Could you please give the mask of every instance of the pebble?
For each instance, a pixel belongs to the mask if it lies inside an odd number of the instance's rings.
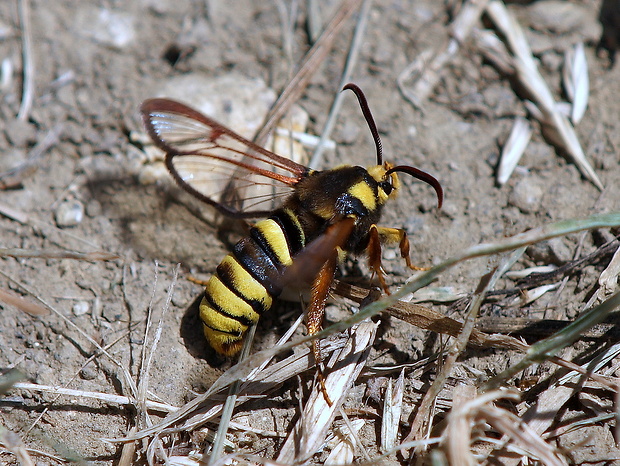
[[[93,199],[88,202],[88,203],[86,207],[86,212],[88,216],[92,218],[100,216],[102,213],[102,207],[101,203],[97,200]]]
[[[15,147],[26,147],[35,142],[36,140],[36,130],[35,126],[27,122],[15,119],[5,122],[5,133],[9,144]]]
[[[569,247],[564,242],[561,238],[554,238],[552,239],[534,244],[528,247],[526,251],[527,255],[533,260],[540,263],[562,265],[572,260],[573,253]]]
[[[518,208],[524,213],[533,213],[539,210],[543,194],[543,189],[530,178],[532,177],[525,177],[516,183],[509,197],[508,203]]]
[[[545,0],[534,2],[528,9],[528,15],[531,27],[539,31],[560,34],[572,32],[583,24],[584,18],[588,16],[588,9],[582,6],[561,0]]]
[[[163,162],[155,162],[155,163],[148,165],[142,167],[138,174],[138,180],[141,185],[149,185],[154,184],[162,180],[167,179],[168,174],[168,170]]]
[[[91,39],[100,44],[120,48],[126,47],[135,40],[136,34],[134,22],[134,17],[130,14],[122,11],[96,7],[85,2],[82,2],[75,16],[74,24],[74,28],[78,34]]]
[[[97,370],[94,368],[89,366],[85,366],[87,367],[82,368],[79,373],[80,377],[84,380],[94,380],[97,376]]]
[[[542,0],[533,3],[523,10],[523,14],[518,13],[520,23],[526,30],[526,34],[533,52],[537,55],[550,50],[562,51],[572,44],[579,42],[585,42],[594,43],[598,41],[602,28],[597,18],[598,10],[574,3],[558,0]]]
[[[55,211],[55,218],[57,226],[61,228],[77,226],[84,219],[84,207],[82,203],[76,200],[62,202]]]
[[[83,300],[82,300],[75,302],[72,308],[72,311],[75,316],[80,316],[88,313],[90,309],[90,306],[88,302]]]

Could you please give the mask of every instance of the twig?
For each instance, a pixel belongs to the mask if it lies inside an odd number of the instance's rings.
[[[346,20],[355,10],[361,0],[343,0],[343,2],[331,21],[326,28],[320,38],[311,49],[307,52],[302,65],[297,73],[282,92],[269,113],[262,128],[254,138],[254,142],[261,146],[263,146],[268,136],[281,118],[288,110],[291,104],[298,99],[308,85],[310,79],[317,70],[321,62],[329,52],[336,36]]]
[[[104,402],[135,406],[135,399],[128,397],[104,393],[84,391],[52,386],[20,382],[15,384],[12,388],[43,392],[47,392],[74,397],[80,397],[97,399]],[[146,400],[145,403],[148,409],[151,410],[166,413],[174,412],[179,409],[167,404]]]
[[[22,28],[22,44],[23,66],[23,83],[22,100],[17,118],[23,121],[27,120],[31,109],[34,95],[34,81],[35,67],[32,55],[32,43],[30,23],[30,9],[29,0],[19,0],[19,11],[20,21]]]
[[[97,251],[86,253],[72,251],[43,249],[41,250],[30,250],[19,248],[0,248],[0,257],[29,258],[56,259],[71,259],[89,261],[106,261],[120,259],[120,255],[105,252],[103,251]]]

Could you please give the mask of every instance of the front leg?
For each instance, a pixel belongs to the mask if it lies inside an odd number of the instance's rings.
[[[378,231],[378,235],[381,241],[385,243],[392,244],[398,243],[402,258],[406,260],[406,265],[413,270],[427,270],[427,268],[415,266],[411,263],[410,256],[410,245],[407,233],[404,229],[381,227],[376,227]]]
[[[374,274],[376,274],[384,291],[389,295],[389,292],[381,266],[381,243],[394,244],[398,244],[402,258],[406,260],[406,265],[413,270],[425,270],[427,269],[415,266],[411,263],[410,254],[410,245],[406,231],[401,229],[382,227],[376,225],[372,225],[369,232],[369,241],[367,251],[369,261],[369,265]]]

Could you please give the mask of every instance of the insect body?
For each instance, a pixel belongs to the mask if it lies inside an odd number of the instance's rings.
[[[405,231],[377,226],[384,203],[395,196],[400,186],[397,172],[404,172],[428,183],[435,189],[440,207],[443,197],[441,185],[434,177],[414,167],[393,165],[382,161],[381,141],[363,93],[356,85],[344,86],[356,94],[372,133],[377,149],[377,165],[370,167],[344,166],[322,171],[315,171],[261,148],[211,119],[180,103],[165,99],[146,100],[141,107],[144,123],[155,144],[166,152],[166,164],[171,174],[182,188],[227,215],[241,218],[268,217],[251,227],[249,236],[241,240],[224,259],[206,285],[205,296],[200,305],[200,314],[207,340],[217,352],[231,357],[241,349],[245,332],[269,309],[284,287],[299,282],[312,282],[311,295],[307,317],[308,332],[312,334],[320,330],[327,296],[340,258],[347,253],[367,253],[371,268],[387,292],[381,269],[381,242],[397,243],[408,266],[414,269],[409,258],[409,244]],[[265,204],[286,196],[275,209]],[[318,343],[314,343],[315,358],[320,359]]]

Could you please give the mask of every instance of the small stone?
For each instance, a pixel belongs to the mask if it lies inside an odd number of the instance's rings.
[[[514,187],[512,192],[509,197],[508,202],[518,208],[524,213],[533,213],[539,210],[543,194],[542,188],[532,181],[531,177],[527,177],[520,180]]]
[[[87,367],[82,368],[79,373],[80,377],[84,380],[93,380],[97,378],[97,373],[96,369],[90,366],[85,366]]]
[[[98,200],[94,199],[90,200],[86,208],[86,212],[88,216],[92,218],[100,216],[102,212],[102,208],[101,204]]]
[[[558,53],[554,51],[549,51],[544,53],[541,57],[541,61],[544,67],[549,71],[555,72],[559,70],[564,62],[564,57]]]
[[[88,313],[90,309],[90,306],[88,302],[83,300],[80,300],[75,303],[72,308],[72,311],[75,316],[80,316]]]
[[[76,200],[66,201],[61,203],[56,210],[55,215],[56,225],[61,228],[77,226],[84,219],[84,207],[82,203]]]
[[[530,23],[531,27],[539,31],[561,34],[571,32],[580,27],[584,21],[591,13],[587,7],[560,0],[542,0],[531,5],[528,10]]]
[[[138,180],[141,185],[149,185],[154,184],[162,180],[167,179],[168,174],[168,170],[163,162],[156,162],[151,164],[144,166],[140,171],[138,175]]]
[[[33,124],[21,120],[13,119],[5,122],[5,134],[10,145],[16,147],[27,147],[36,141],[36,134],[37,130]]]
[[[562,265],[572,260],[572,252],[568,246],[564,242],[561,238],[555,238],[550,240],[540,242],[532,245],[527,248],[526,252],[529,257],[537,263]]]
[[[130,14],[122,11],[96,7],[85,3],[80,5],[75,17],[74,24],[74,28],[78,34],[89,38],[100,44],[119,48],[123,48],[135,40],[136,34],[134,17]]]

